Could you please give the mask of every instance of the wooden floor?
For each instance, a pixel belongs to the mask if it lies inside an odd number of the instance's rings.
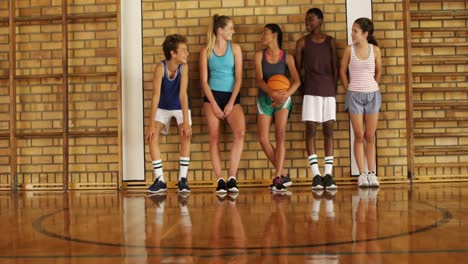
[[[56,192],[0,192],[0,263],[216,263],[444,263],[465,263],[468,256],[468,183],[433,184],[385,185],[378,189],[359,189],[353,186],[341,186],[336,193],[324,192],[314,193],[307,187],[290,187],[290,193],[274,196],[265,188],[242,188],[239,197],[218,198],[212,189],[193,190],[189,197],[179,197],[173,188],[165,195],[148,196],[145,192],[92,191]]]

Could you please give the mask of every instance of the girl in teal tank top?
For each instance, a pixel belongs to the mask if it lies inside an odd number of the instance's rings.
[[[232,35],[235,34],[232,19],[226,16],[220,16],[216,14],[213,17],[207,35],[208,44],[200,52],[200,78],[201,84],[205,97],[203,107],[208,126],[210,138],[210,156],[215,174],[217,178],[217,184],[216,193],[220,196],[224,197],[229,191],[229,195],[236,196],[239,191],[236,179],[237,172],[243,148],[245,129],[245,118],[244,113],[240,105],[239,96],[242,79],[242,52],[240,47],[237,43],[232,43]],[[230,151],[229,166],[229,172],[226,181],[222,174],[221,159],[219,144],[220,138],[220,132],[219,132],[221,120],[226,120],[233,132],[233,140]]]

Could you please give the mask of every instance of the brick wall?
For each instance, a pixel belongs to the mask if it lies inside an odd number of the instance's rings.
[[[263,184],[269,181],[273,170],[262,151],[256,137],[256,99],[257,89],[254,78],[253,53],[262,48],[259,43],[261,30],[266,23],[280,23],[284,33],[284,48],[294,55],[295,41],[305,34],[304,14],[311,7],[322,8],[325,16],[323,30],[337,39],[339,58],[346,44],[346,8],[344,0],[280,0],[276,1],[256,0],[198,0],[188,1],[142,0],[143,18],[144,105],[145,127],[148,121],[154,65],[164,58],[161,45],[166,35],[176,33],[188,36],[190,76],[189,85],[194,133],[189,175],[192,179],[212,183],[214,178],[208,151],[209,136],[202,110],[202,93],[200,88],[198,63],[199,51],[206,43],[206,30],[212,15],[216,13],[232,16],[235,26],[234,41],[242,45],[244,60],[244,77],[241,92],[241,104],[246,115],[247,129],[244,150],[238,174],[240,180]],[[118,25],[115,18],[101,16],[118,12],[116,0],[69,0],[68,14],[76,17],[68,23],[68,71],[70,132],[81,135],[70,139],[69,178],[70,184],[89,183],[116,183],[119,179],[119,142],[116,133],[118,129],[118,81],[115,73],[118,69]],[[61,18],[33,22],[17,21],[16,34],[16,74],[23,77],[17,78],[17,119],[18,133],[62,133],[63,127],[62,58],[62,31]],[[375,34],[382,48],[383,62],[383,79],[381,85],[383,100],[377,136],[378,160],[378,172],[382,179],[404,179],[407,173],[406,122],[403,10],[402,0],[374,0],[373,5],[373,17],[376,29]],[[18,172],[20,183],[63,183],[63,142],[60,138],[34,137],[18,139]],[[9,141],[9,48],[8,1],[0,1],[0,185],[10,184],[8,176],[10,160]],[[305,152],[305,127],[301,120],[302,95],[298,92],[293,98],[294,106],[287,128],[287,157],[285,165],[293,178],[304,180],[312,178]],[[416,65],[412,71],[423,73],[438,72],[452,72],[453,77],[446,77],[432,87],[455,87],[461,90],[447,92],[415,93],[415,100],[457,99],[466,98],[465,65]],[[338,180],[349,181],[350,165],[349,117],[344,111],[344,91],[339,83],[337,122],[335,126],[335,174]],[[417,127],[421,133],[432,132],[433,126],[439,132],[453,132],[466,127],[466,111],[415,111],[414,116],[440,117],[455,117],[450,121],[421,121]],[[22,19],[33,16],[59,16],[63,13],[60,0],[16,0],[16,16]],[[173,120],[170,135],[162,137],[162,157],[168,181],[175,182],[178,176],[178,138],[176,125]],[[453,36],[443,31],[436,33],[419,33],[422,42],[435,41],[466,42],[466,31],[456,31]],[[467,47],[461,45],[451,48],[414,48],[414,53],[442,56],[467,55]],[[412,27],[466,27],[466,19],[461,19],[412,22]],[[460,1],[456,3],[436,4],[430,3],[412,4],[412,10],[428,10],[441,7],[445,10],[466,10],[466,3]],[[228,126],[223,126],[221,142],[223,168],[227,168],[231,138]],[[466,145],[466,137],[458,136],[454,139],[415,140],[418,144],[449,145],[454,141]],[[149,151],[146,145],[146,182],[153,180]],[[319,128],[317,139],[320,166],[323,166],[323,139]],[[445,158],[456,163],[468,163],[466,155],[449,156]],[[440,161],[433,156],[422,155],[417,161],[432,163]],[[84,19],[77,17],[96,13],[102,18]],[[422,74],[419,79],[433,81],[435,77]],[[424,168],[417,172],[430,174],[436,170]],[[46,77],[30,78],[39,74]]]
[[[64,130],[64,108],[68,107],[69,145],[68,188],[75,188],[78,183],[90,186],[107,183],[114,187],[117,186],[119,166],[119,142],[118,138],[119,100],[117,75],[119,59],[118,41],[117,0],[104,0],[68,1],[67,12],[68,18],[64,29],[62,22],[62,15],[65,9],[62,5],[62,1],[52,0],[15,0],[15,29],[16,40],[14,44],[16,59],[15,83],[16,87],[17,165],[18,184],[22,187],[33,186],[62,189],[64,182],[64,141],[61,137]],[[9,93],[9,75],[12,69],[9,64],[10,50],[8,1],[1,1],[0,6],[0,117],[0,132],[5,139],[0,140],[0,184],[11,185],[11,179],[3,173],[9,173],[10,158],[9,153],[9,106],[11,99]],[[64,106],[64,79],[68,85],[68,97]],[[65,74],[63,64],[68,59],[68,67]],[[67,48],[67,53],[62,52],[65,44]]]
[[[216,13],[227,15],[233,18],[236,33],[232,40],[242,45],[244,61],[243,84],[241,91],[241,104],[246,114],[247,130],[244,150],[238,174],[240,180],[252,180],[269,181],[273,171],[257,140],[256,131],[256,99],[257,89],[254,76],[253,53],[262,48],[259,43],[261,30],[266,23],[279,23],[284,33],[284,48],[294,55],[295,41],[306,33],[304,22],[305,12],[312,7],[322,8],[325,18],[323,30],[337,39],[340,59],[346,43],[346,8],[344,0],[323,1],[265,1],[261,0],[231,1],[156,1],[143,0],[143,21],[145,109],[145,125],[149,114],[152,73],[155,64],[164,58],[161,46],[164,37],[169,34],[178,33],[187,35],[189,44],[190,88],[194,131],[190,169],[196,180],[210,181],[214,178],[209,157],[208,148],[209,137],[202,109],[202,94],[199,82],[199,71],[198,66],[199,50],[206,44],[206,30],[211,16]],[[373,1],[376,36],[382,45],[384,70],[383,81],[380,87],[383,95],[382,113],[378,133],[378,173],[383,177],[406,176],[406,134],[405,111],[404,60],[402,9],[402,1]],[[287,137],[287,156],[285,165],[293,178],[311,179],[311,174],[306,157],[305,144],[305,127],[301,120],[301,110],[302,98],[299,92],[293,97],[294,107],[288,124]],[[350,176],[350,162],[349,119],[344,110],[344,89],[339,85],[337,121],[335,127],[335,174],[338,179]],[[164,168],[169,174],[169,181],[176,181],[178,173],[178,139],[176,126],[173,122],[170,136],[163,137],[163,154]],[[222,166],[227,169],[228,163],[227,158],[231,140],[228,125],[221,128],[225,133],[221,140],[221,146],[223,161]],[[317,140],[320,167],[323,166],[323,140],[320,129]],[[149,163],[150,157],[147,150],[147,178],[152,179],[152,170]]]

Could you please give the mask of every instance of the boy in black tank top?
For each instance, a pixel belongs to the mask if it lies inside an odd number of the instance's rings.
[[[312,190],[320,190],[325,188],[328,190],[335,190],[337,187],[332,175],[333,161],[333,132],[334,120],[336,120],[336,85],[338,78],[336,47],[335,39],[327,35],[321,31],[321,26],[323,22],[323,14],[321,10],[317,8],[312,8],[307,11],[305,24],[310,33],[297,41],[296,46],[296,62],[298,70],[303,76],[303,94],[304,92],[302,115],[302,120],[306,122],[306,144],[309,163],[312,170],[313,177]],[[315,143],[316,127],[318,123],[322,123],[325,149],[325,170],[324,177],[322,177],[318,167],[318,161]]]

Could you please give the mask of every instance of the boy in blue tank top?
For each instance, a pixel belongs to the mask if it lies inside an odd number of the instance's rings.
[[[148,188],[148,192],[155,193],[161,193],[167,191],[167,185],[164,178],[159,142],[159,133],[168,134],[170,124],[172,117],[176,118],[179,128],[181,149],[180,147],[180,171],[178,183],[179,193],[189,193],[190,189],[188,185],[187,174],[190,158],[190,143],[192,134],[191,125],[191,114],[189,108],[188,91],[188,69],[187,58],[189,54],[187,46],[187,41],[185,37],[177,34],[173,34],[166,37],[163,43],[163,49],[166,60],[164,60],[155,67],[153,83],[153,91],[149,124],[145,137],[149,144],[151,157],[155,175],[155,182]]]

